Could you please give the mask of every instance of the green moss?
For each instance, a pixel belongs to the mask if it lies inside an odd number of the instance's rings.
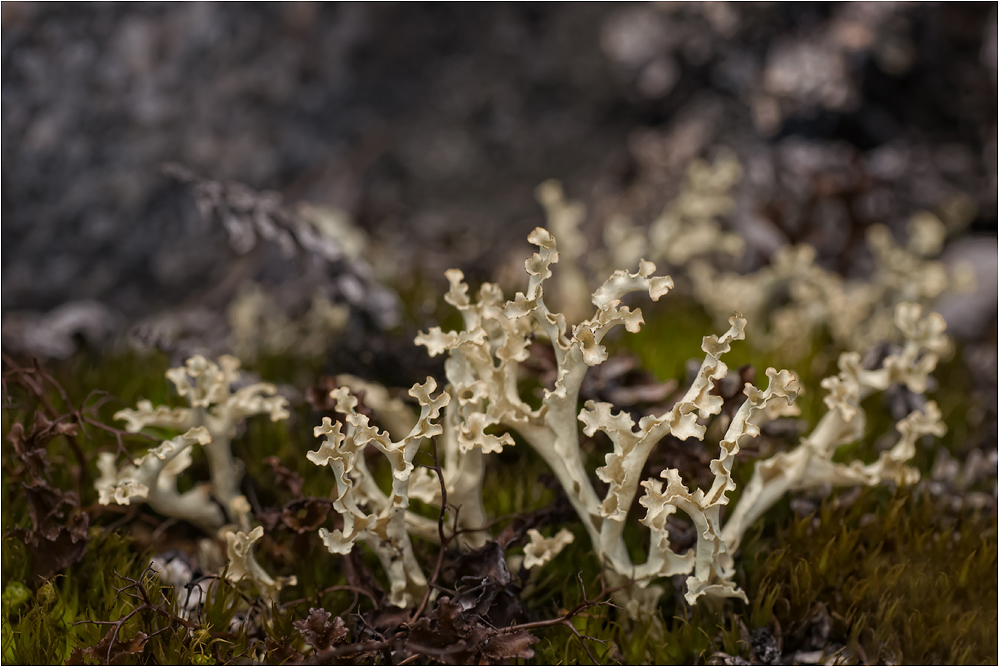
[[[115,571],[128,576],[141,574],[142,569],[135,554],[129,548],[129,543],[113,533],[92,540],[82,560],[54,579],[41,584],[35,592],[33,601],[27,604],[3,609],[4,642],[3,655],[5,664],[63,664],[77,645],[87,646],[97,642],[104,633],[94,626],[78,624],[88,618],[101,619],[116,618],[128,602],[117,597],[111,581]],[[9,545],[5,539],[4,549],[5,555]],[[97,536],[101,531],[91,531]]]
[[[703,309],[686,299],[672,294],[655,304],[641,304],[641,309],[646,323],[638,333],[630,334],[614,329],[605,341],[609,351],[627,350],[639,357],[642,368],[654,374],[659,381],[684,378],[686,374],[685,366],[688,359],[703,359],[704,354],[700,348],[704,335],[714,331],[712,320]]]
[[[997,653],[997,543],[994,516],[952,516],[941,502],[903,492],[893,496],[885,489],[868,490],[849,507],[837,507],[834,501],[826,502],[818,514],[792,520],[778,527],[771,539],[753,539],[743,550],[746,578],[744,585],[752,604],[747,614],[754,626],[767,625],[776,619],[786,635],[792,635],[824,604],[834,622],[830,639],[842,641],[855,656],[872,660],[901,659],[907,664],[994,664]]]
[[[214,661],[219,656],[229,663],[249,648],[245,632],[228,633],[230,623],[239,609],[245,608],[243,592],[224,582],[216,582],[203,610],[202,631],[191,631],[154,608],[142,608],[142,599],[135,596],[136,589],[127,588],[129,581],[140,581],[153,605],[162,610],[174,609],[175,599],[146,568],[149,558],[136,552],[130,541],[117,533],[95,529],[83,559],[52,580],[42,584],[34,594],[34,601],[17,607],[5,605],[3,612],[3,657],[5,664],[63,664],[74,650],[97,645],[111,628],[107,625],[95,624],[88,621],[112,621],[128,617],[117,637],[125,642],[141,632],[150,637],[138,654],[122,656],[120,660],[128,663],[187,664],[205,657]]]

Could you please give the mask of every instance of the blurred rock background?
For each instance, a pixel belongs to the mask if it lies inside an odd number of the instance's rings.
[[[41,336],[30,324],[46,313],[76,334],[95,339],[180,307],[218,314],[246,277],[280,286],[302,280],[299,264],[265,248],[240,256],[230,248],[224,227],[199,215],[190,188],[163,177],[161,164],[177,162],[210,179],[234,181],[340,212],[362,229],[397,276],[419,271],[436,280],[445,268],[461,266],[474,282],[491,276],[545,218],[532,193],[543,179],[561,178],[569,195],[588,205],[587,231],[597,240],[601,223],[616,213],[646,224],[677,191],[688,161],[725,145],[736,151],[746,170],[732,223],[749,241],[745,269],[759,264],[780,243],[807,241],[817,245],[823,262],[845,273],[863,269],[863,228],[878,221],[900,232],[911,213],[926,209],[971,235],[946,251],[976,264],[983,289],[949,317],[969,338],[996,336],[996,9],[991,3],[700,3],[515,5],[126,3],[65,5],[4,2],[2,12],[2,302],[6,345]],[[54,340],[48,353],[66,352],[65,341]]]

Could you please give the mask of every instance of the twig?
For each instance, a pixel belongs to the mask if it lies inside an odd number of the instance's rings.
[[[587,595],[581,572],[577,572],[577,578],[583,592],[584,600],[558,618],[519,624],[496,630],[495,635],[509,634],[514,632],[558,626],[566,626],[579,640],[591,661],[595,664],[600,664],[584,640],[587,639],[606,644],[607,640],[602,640],[588,635],[584,635],[572,624],[572,619],[588,609],[597,606],[614,606],[607,597],[611,594],[626,587],[607,588],[602,573],[600,577],[601,589],[595,598],[590,599]]]
[[[438,519],[438,534],[440,541],[440,546],[434,570],[420,604],[411,616],[409,623],[413,623],[420,618],[428,603],[433,587],[429,584],[435,584],[440,575],[447,546],[450,540],[446,535],[444,526],[447,507],[447,492],[442,469],[440,464],[436,436],[432,441],[432,451],[434,463],[431,469],[436,473],[440,484],[441,492],[441,507]]]
[[[63,387],[53,378],[42,371],[37,359],[33,359],[34,368],[25,368],[16,363],[8,354],[2,354],[2,360],[11,370],[3,374],[5,379],[10,375],[14,375],[19,383],[30,390],[38,399],[47,412],[49,420],[61,420],[65,415],[57,410],[46,394],[44,388],[32,375],[37,375],[54,386],[59,393],[73,418],[79,422],[79,413],[70,401]],[[78,498],[84,482],[88,477],[86,458],[75,436],[66,433],[65,437],[77,460],[80,467],[80,473],[76,476],[77,492]]]
[[[373,602],[376,608],[378,607],[378,601],[370,592],[360,587],[348,585],[333,585],[319,592],[316,596],[316,600],[329,593],[339,591],[347,591],[355,593],[355,595],[363,595]],[[310,598],[302,598],[283,603],[279,607],[281,611],[310,601]]]
[[[396,638],[341,645],[314,655],[299,664],[310,665],[328,664],[332,659],[354,657],[394,647],[404,648],[405,640],[401,636]]]

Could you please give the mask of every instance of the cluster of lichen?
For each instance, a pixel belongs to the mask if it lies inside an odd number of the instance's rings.
[[[806,493],[806,510],[783,498],[744,536],[749,520],[732,540],[713,529],[695,535],[721,544],[718,570],[690,577],[686,598],[680,588],[652,586],[638,605],[624,583],[630,564],[646,559],[648,534],[625,524],[613,544],[617,564],[609,563],[591,517],[642,511],[630,495],[615,509],[584,507],[578,488],[605,491],[584,473],[595,470],[614,497],[621,480],[600,475],[605,454],[592,438],[600,430],[613,437],[609,403],[588,403],[581,414],[573,392],[559,426],[604,419],[604,428],[588,427],[572,449],[582,474],[574,488],[552,452],[517,430],[518,418],[539,430],[566,373],[558,375],[554,391],[512,369],[502,381],[457,382],[449,367],[447,388],[430,381],[411,392],[424,408],[419,427],[401,440],[369,428],[368,416],[346,389],[334,391],[337,411],[346,415],[346,437],[330,420],[315,430],[328,438],[319,449],[311,433],[319,420],[303,402],[287,416],[271,385],[256,384],[229,394],[235,359],[215,366],[200,358],[168,373],[184,396],[187,379],[212,368],[225,376],[224,395],[199,407],[243,397],[255,402],[238,416],[270,412],[273,421],[230,419],[210,434],[228,452],[222,464],[202,449],[211,439],[170,440],[131,462],[121,463],[113,433],[94,429],[78,438],[87,466],[74,472],[65,441],[51,442],[52,485],[79,494],[78,510],[92,521],[84,556],[43,581],[28,549],[10,530],[30,528],[36,508],[19,495],[18,463],[4,449],[3,660],[33,664],[82,660],[129,662],[187,663],[280,662],[310,649],[295,625],[315,606],[344,617],[373,605],[351,594],[337,558],[368,568],[392,605],[416,607],[448,529],[437,527],[440,497],[436,476],[416,465],[431,463],[429,437],[443,433],[441,453],[449,456],[449,439],[488,455],[471,491],[452,494],[465,509],[453,550],[482,545],[490,536],[479,528],[488,518],[518,515],[567,501],[583,519],[569,521],[557,544],[593,539],[596,547],[507,554],[508,563],[549,564],[523,578],[521,598],[534,618],[555,617],[610,579],[627,609],[596,605],[570,621],[577,632],[593,638],[584,646],[565,625],[546,628],[535,650],[539,662],[578,664],[594,652],[604,663],[700,663],[717,653],[765,662],[777,654],[836,652],[842,661],[989,662],[996,654],[996,535],[994,511],[953,513],[951,504],[932,498],[902,466],[909,458],[925,476],[933,459],[928,451],[909,451],[921,433],[943,434],[936,405],[951,433],[929,447],[961,453],[967,397],[966,370],[952,362],[931,403],[908,406],[906,414],[930,415],[931,428],[912,435],[905,454],[888,455],[904,474],[859,473],[887,449],[877,438],[896,426],[875,396],[843,390],[843,383],[874,371],[860,369],[859,355],[840,357],[840,376],[833,370],[844,341],[828,328],[807,326],[791,353],[779,346],[738,343],[746,322],[737,315],[723,338],[701,336],[713,327],[703,306],[681,297],[667,312],[649,309],[648,326],[639,335],[602,339],[613,322],[635,331],[643,318],[618,300],[637,285],[656,300],[674,285],[643,261],[638,273],[617,272],[592,298],[598,314],[571,332],[541,301],[541,283],[558,255],[550,235],[540,229],[532,236],[542,252],[527,263],[532,286],[503,307],[499,287],[486,285],[477,303],[470,302],[460,272],[451,273],[448,302],[466,312],[466,324],[431,330],[417,338],[433,353],[471,354],[476,344],[491,373],[511,359],[525,361],[532,334],[578,354],[577,374],[628,348],[661,380],[681,380],[689,361],[707,355],[690,389],[718,404],[689,420],[672,434],[699,442],[735,506],[755,479],[753,457],[736,457],[741,431],[730,440],[725,429],[741,412],[704,429],[723,403],[713,382],[726,375],[720,352],[731,367],[792,365],[806,391],[798,405],[801,419],[813,428],[825,412],[818,383],[831,390],[830,411],[871,413],[867,427],[830,437],[823,470],[837,469],[836,485],[892,481],[904,487],[851,493],[819,488],[819,481],[779,489],[760,511],[789,489]],[[55,369],[67,395],[50,388],[48,402],[82,405],[98,387],[120,399],[95,413],[106,424],[124,417],[137,432],[160,411],[164,437],[198,424],[161,382],[167,363],[161,355],[80,358]],[[165,585],[146,566],[173,543],[212,542],[178,517],[229,543],[229,565],[219,564],[197,617],[178,613],[180,591]],[[305,387],[317,380],[316,356],[264,354],[249,365],[261,378]],[[135,471],[171,444],[185,447],[188,478],[171,477],[165,503]],[[350,488],[339,468],[335,494],[327,468],[347,439],[350,457],[364,457],[365,445],[372,441],[387,460],[360,461],[369,486],[362,498],[343,502]],[[684,225],[685,216],[720,214],[690,201],[660,219],[660,236],[688,239],[697,254],[707,247],[693,227],[721,235],[718,225]],[[342,521],[331,531],[302,506],[264,532],[247,499],[256,508],[293,508],[295,499],[327,499]],[[501,416],[483,425],[491,408],[475,402],[473,383],[517,395],[517,419]],[[943,348],[938,317],[926,319],[925,349],[904,363],[933,366]],[[32,421],[32,397],[15,395],[3,409],[4,432]],[[550,185],[540,192],[555,225],[578,226],[578,211],[562,206]],[[646,486],[646,522],[669,547],[668,527],[650,524],[656,499],[668,503],[657,480]],[[891,376],[887,367],[876,385],[907,384],[916,396],[927,388],[925,374]],[[354,379],[376,416],[388,400],[383,388]],[[171,510],[200,490],[211,516]],[[749,600],[687,606],[708,589]],[[918,328],[919,308],[890,309],[902,328]],[[776,439],[754,458],[776,460],[794,444]],[[795,377],[767,371],[790,405]],[[506,353],[488,339],[505,326],[517,340]],[[295,495],[279,478],[270,456],[301,483]],[[453,484],[460,469],[445,458],[441,478]],[[824,618],[821,640],[808,639],[811,619]],[[641,587],[666,574],[689,574],[692,570],[648,573]],[[454,422],[434,423],[450,400]],[[709,200],[732,178],[705,186]],[[514,320],[538,312],[536,328]],[[192,487],[190,480],[209,477],[214,487]],[[582,256],[569,240],[569,264]],[[746,386],[747,405],[762,391]],[[670,485],[689,483],[674,469]],[[248,559],[257,570],[241,581]],[[688,512],[721,511],[693,504]],[[928,594],[935,600],[932,610],[920,602]],[[534,530],[532,547],[546,539]],[[624,411],[612,419],[631,422]]]
[[[749,659],[753,650],[742,628],[779,628],[790,637],[795,623],[823,603],[835,621],[832,633],[851,655],[953,663],[987,662],[995,656],[996,531],[993,515],[953,517],[931,498],[869,490],[848,506],[836,507],[837,493],[827,498],[816,515],[796,516],[783,501],[744,545],[736,579],[751,601],[749,606],[733,603],[721,610],[685,606],[681,597],[667,590],[653,622],[634,627],[614,609],[599,607],[574,621],[581,632],[608,642],[592,646],[603,662],[685,663],[706,661],[717,650]],[[97,644],[107,629],[80,621],[120,619],[134,609],[134,603],[115,595],[122,576],[140,579],[151,553],[122,527],[108,529],[121,514],[100,517],[84,558],[48,582],[34,581],[29,553],[18,540],[5,536],[3,548],[3,658],[6,663],[44,664],[65,662],[75,648]],[[153,613],[140,612],[123,627],[122,636],[151,635],[142,655],[121,657],[125,662],[228,663],[252,655],[267,660],[267,647],[251,645],[242,626],[226,635],[242,594],[254,594],[249,586],[222,584],[206,608],[201,632],[189,633]],[[314,443],[305,428],[310,413],[302,406],[289,422],[254,421],[233,444],[263,505],[280,504],[285,498],[264,458],[275,455],[304,479],[304,495],[321,496],[328,491],[328,477],[301,456]],[[104,387],[129,404],[141,396],[165,403],[177,403],[160,382],[167,360],[155,354],[147,357],[80,359],[59,372],[72,398],[79,401],[95,386]],[[528,449],[508,450],[486,478],[483,498],[492,517],[538,509],[555,500],[556,492],[532,481],[546,472],[543,462]],[[271,572],[298,575],[299,586],[284,593],[285,601],[345,583],[316,537],[277,532],[269,536],[259,558]],[[590,591],[597,583],[600,565],[586,549],[567,549],[523,593],[528,607],[548,616],[579,601],[581,590],[562,573],[580,571]],[[274,609],[264,635],[302,644],[290,625],[317,602],[329,610],[348,610],[353,596],[336,590],[309,601]],[[576,664],[587,660],[584,650],[565,628],[546,630],[536,648],[538,662]],[[684,359],[683,337],[674,328],[670,337],[680,342],[675,356],[657,357],[646,340],[624,340],[662,375],[676,375]],[[11,491],[8,464],[3,471],[8,500],[3,506],[5,528],[27,525],[25,502]],[[28,415],[14,408],[4,408],[4,430]],[[961,394],[961,369],[950,365],[948,389]],[[737,361],[760,359],[746,345],[732,351]],[[429,563],[435,554],[432,545],[416,543],[418,556]],[[97,433],[83,443],[89,450],[111,444]],[[650,331],[676,326],[675,318],[651,320]],[[935,395],[945,407],[962,403],[942,389]],[[70,486],[69,471],[56,469],[54,483]],[[871,455],[874,442],[861,442],[857,455]],[[737,465],[736,480],[748,478],[749,464]],[[84,490],[84,505],[93,506],[97,492]],[[960,444],[945,436],[940,445],[958,451]],[[151,591],[167,596],[153,578],[146,580]],[[949,420],[960,420],[960,410],[946,410]],[[194,468],[203,470],[207,462],[195,459]],[[919,459],[925,473],[931,459]],[[102,415],[110,421],[113,406]]]

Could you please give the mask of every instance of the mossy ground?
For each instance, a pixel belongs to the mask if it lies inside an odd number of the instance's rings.
[[[815,512],[793,512],[788,498],[771,510],[750,534],[737,560],[737,580],[751,602],[689,608],[667,582],[656,623],[636,627],[612,606],[595,606],[572,621],[581,633],[594,638],[589,650],[605,663],[704,663],[717,650],[750,659],[754,650],[748,635],[762,627],[781,640],[785,652],[796,649],[807,632],[806,621],[824,613],[831,620],[827,640],[851,660],[993,664],[997,654],[997,542],[995,514],[956,512],[921,490],[876,488],[858,494],[846,489],[816,500]],[[11,476],[12,462],[5,446],[3,522],[3,663],[64,663],[75,648],[96,645],[108,628],[81,621],[117,620],[136,608],[135,600],[117,593],[125,578],[142,579],[151,551],[150,535],[158,528],[155,550],[190,549],[199,535],[187,526],[165,523],[145,507],[123,522],[125,508],[100,508],[92,487],[93,459],[80,487],[82,507],[94,513],[85,557],[45,583],[34,578],[29,550],[7,530],[30,526],[27,504]],[[258,556],[270,573],[297,576],[299,584],[282,592],[282,606],[266,610],[264,634],[275,641],[269,648],[252,645],[243,628],[230,631],[230,621],[246,591],[221,584],[206,612],[207,623],[193,633],[152,610],[138,612],[122,627],[123,640],[141,632],[151,636],[141,653],[121,655],[120,663],[222,664],[251,658],[280,661],[275,646],[302,641],[290,625],[316,605],[338,614],[370,605],[345,591],[322,592],[346,582],[339,557],[327,553],[315,535],[277,529],[266,537]],[[259,506],[278,506],[290,500],[264,459],[273,455],[304,480],[304,496],[327,496],[330,486],[327,470],[306,461],[317,416],[302,404],[285,423],[253,418],[234,443],[235,455],[246,463],[246,489]],[[116,397],[99,411],[109,424],[115,411],[144,397],[156,404],[180,405],[162,375],[170,364],[163,355],[83,356],[51,369],[77,406],[97,387]],[[583,599],[577,572],[589,593],[599,589],[599,567],[578,524],[577,540],[523,588],[524,604],[538,618],[552,618]],[[661,378],[683,378],[685,360],[699,357],[700,338],[711,327],[705,316],[691,308],[651,322],[641,334],[618,341]],[[542,508],[556,500],[556,491],[543,483],[545,465],[524,446],[505,451],[489,471],[484,495],[490,515],[501,516]],[[914,463],[926,474],[939,447],[961,456],[968,383],[959,364],[949,362],[938,371],[941,389],[934,394],[948,422],[949,434],[918,455]],[[544,664],[587,664],[587,651],[566,627],[540,630],[535,661]],[[305,387],[321,374],[320,360],[263,359],[247,368],[269,380]],[[818,383],[834,358],[814,357],[794,368],[811,391],[801,397],[802,417],[813,424],[823,408]],[[871,461],[879,438],[894,429],[884,405],[871,404],[868,437],[848,454]],[[69,448],[57,440],[50,445],[53,485],[73,489],[75,477]],[[735,346],[728,365],[782,366],[774,355],[759,354],[742,342]],[[94,430],[80,440],[87,453],[115,447],[112,435]],[[27,400],[2,410],[5,435],[15,421],[30,420]],[[434,545],[415,543],[428,571],[435,556]],[[736,479],[745,482],[753,465],[748,460],[737,467]],[[637,552],[643,550],[645,536],[637,529],[629,536]],[[147,574],[146,585],[158,601],[165,594]],[[205,461],[195,459],[192,476],[206,476]],[[423,507],[428,516],[436,516],[436,507]]]

